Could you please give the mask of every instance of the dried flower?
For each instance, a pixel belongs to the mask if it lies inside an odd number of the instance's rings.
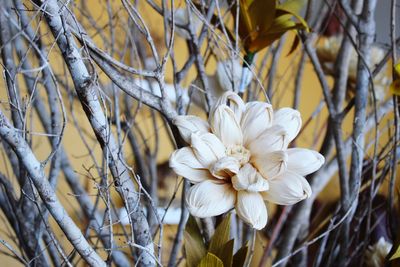
[[[284,108],[274,112],[270,104],[256,101],[245,104],[239,96],[232,92],[225,92],[212,108],[207,122],[195,116],[178,116],[175,121],[183,139],[190,145],[174,151],[170,158],[170,167],[179,175],[183,176],[194,184],[187,194],[186,201],[189,211],[196,217],[209,217],[219,215],[234,208],[241,219],[256,229],[262,229],[267,224],[267,211],[264,200],[283,205],[289,205],[294,204],[311,195],[311,189],[307,181],[303,176],[318,170],[324,162],[324,157],[317,152],[308,149],[288,148],[288,144],[297,136],[301,127],[301,120],[299,112],[290,108]]]
[[[334,65],[340,50],[341,45],[343,37],[342,35],[337,35],[324,39],[317,47],[317,53],[319,58],[323,63],[324,69],[328,75],[334,75]],[[390,81],[387,76],[387,65],[374,77],[374,82],[375,96],[377,100],[383,100],[385,96],[386,92],[385,88],[388,88],[390,84]],[[353,48],[350,54],[350,59],[348,71],[348,77],[349,81],[355,83],[357,75],[358,55],[357,51]],[[369,67],[372,69],[381,62],[384,57],[385,53],[383,49],[377,46],[371,46]]]
[[[391,243],[386,241],[384,237],[382,237],[373,245],[368,247],[368,249],[365,256],[366,260],[367,266],[374,267],[378,267],[385,266],[385,259],[386,257],[389,253],[392,247]]]

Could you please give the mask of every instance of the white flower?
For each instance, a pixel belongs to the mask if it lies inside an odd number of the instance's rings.
[[[368,247],[368,249],[365,256],[366,258],[367,265],[371,267],[377,267],[384,266],[385,264],[385,259],[386,257],[389,253],[392,247],[392,244],[384,239],[384,237],[382,237],[373,245]]]
[[[311,188],[303,176],[318,170],[324,162],[324,157],[317,152],[308,149],[294,148],[288,149],[288,144],[298,135],[301,125],[301,120],[299,111],[288,108],[280,109],[274,113],[270,104],[256,101],[245,104],[239,96],[232,92],[226,92],[216,102],[211,110],[208,123],[195,116],[178,116],[175,121],[183,139],[190,145],[174,151],[170,158],[170,166],[177,174],[186,178],[194,184],[189,191],[186,197],[186,202],[190,213],[198,217],[209,217],[219,215],[235,208],[238,215],[241,219],[256,229],[262,229],[267,224],[267,211],[264,200],[283,205],[290,205],[311,196]]]

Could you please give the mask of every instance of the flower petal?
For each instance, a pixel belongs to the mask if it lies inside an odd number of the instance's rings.
[[[239,217],[254,228],[260,230],[266,226],[268,218],[267,209],[261,195],[258,193],[243,191],[239,191],[237,194],[236,210]]]
[[[186,197],[186,203],[188,207],[190,213],[195,216],[202,218],[216,216],[222,214],[228,211],[233,208],[236,201],[236,193],[230,184],[226,183],[218,183],[208,180],[191,187]]]
[[[237,120],[236,120],[234,112],[226,105],[221,105],[216,108],[214,112],[210,118],[210,122],[212,131],[223,143],[227,147],[238,145],[242,145],[243,138],[240,126]]]
[[[240,169],[238,173],[231,178],[232,184],[234,188],[238,191],[244,190],[252,192],[258,192],[265,191],[269,189],[269,185],[267,180],[263,178],[251,164],[247,163]]]
[[[283,173],[287,168],[288,154],[284,151],[275,151],[273,152],[267,153],[263,155],[259,155],[255,157],[252,157],[252,160],[251,160],[254,165],[258,170],[265,178],[270,179],[275,177]]]
[[[267,129],[257,138],[253,140],[249,143],[248,148],[250,151],[252,157],[261,157],[266,154],[272,152],[282,150],[287,148],[288,142],[287,133],[283,127],[279,125],[274,125]]]
[[[191,134],[191,143],[193,151],[196,157],[199,161],[204,167],[209,169],[217,160],[225,156],[225,147],[218,138],[214,134],[208,133],[201,133],[203,134],[196,133]]]
[[[309,184],[305,178],[297,174],[292,172],[287,171],[279,176],[273,179],[269,180],[269,190],[262,193],[264,199],[276,204],[283,205],[292,205],[306,198],[310,197],[312,193],[311,188]]]
[[[170,158],[169,163],[170,168],[172,168],[176,174],[186,178],[192,182],[195,183],[201,182],[208,179],[214,179],[209,171],[209,170],[204,167],[198,160],[195,156],[192,149],[188,147],[184,147],[173,152]]]
[[[300,113],[298,111],[291,108],[284,108],[277,110],[274,114],[274,124],[281,125],[286,131],[288,135],[288,142],[290,143],[298,134],[301,128],[302,122]]]
[[[325,160],[324,156],[317,152],[312,150],[299,148],[293,148],[287,149],[288,157],[287,168],[291,171],[303,176],[307,175],[316,171],[324,164]]]
[[[250,102],[246,104],[246,108],[242,116],[241,121],[241,128],[243,129],[244,141],[245,145],[259,136],[264,131],[271,126],[273,119],[273,110],[271,105],[267,103],[255,101],[254,102]]]
[[[245,109],[245,105],[243,101],[240,96],[235,93],[231,91],[226,91],[215,103],[215,104],[211,110],[210,114],[213,114],[216,109],[217,108],[221,105],[228,105],[233,111],[235,115],[237,122],[240,122],[242,114]]]
[[[188,115],[184,116],[182,115],[176,117],[173,122],[177,127],[182,137],[185,141],[186,142],[190,144],[191,138],[191,134],[197,132],[203,133],[208,132],[209,132],[209,126],[208,122],[203,120],[200,118],[196,116]]]
[[[220,179],[227,179],[239,172],[240,165],[238,160],[236,158],[232,157],[224,157],[219,160],[212,166],[211,171],[212,175]]]

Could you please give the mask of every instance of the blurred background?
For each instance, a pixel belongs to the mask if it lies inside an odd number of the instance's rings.
[[[167,211],[162,235],[155,229],[155,242],[161,244],[163,251],[162,264],[167,265],[181,214],[181,204],[182,178],[175,175],[168,166],[168,158],[177,147],[167,122],[159,113],[123,93],[99,67],[92,66],[93,62],[86,60],[86,64],[97,76],[99,92],[114,133],[124,153],[125,160],[147,187],[162,215]],[[305,54],[302,43],[292,52],[297,33],[290,31],[257,54],[253,66],[252,99],[266,100],[267,94],[275,110],[281,107],[294,107],[302,113],[303,129],[295,141],[296,146],[320,150],[327,131],[328,111],[324,101],[320,82],[313,65]],[[163,16],[154,7],[162,7],[163,1],[121,1],[77,0],[68,1],[67,5],[97,47],[118,61],[138,69],[154,70],[155,64],[151,48],[130,18],[129,10],[134,6],[147,28],[161,59],[168,51]],[[65,110],[65,126],[62,142],[72,168],[84,189],[100,213],[104,214],[108,203],[101,196],[101,180],[106,167],[102,151],[89,122],[74,91],[74,86],[59,50],[43,17],[30,1],[23,1],[24,12],[30,20],[29,24],[42,41],[48,62],[57,80],[59,91]],[[394,117],[389,87],[392,81],[392,62],[389,58],[380,72],[381,78],[375,83],[377,110],[380,125],[371,120],[366,134],[365,167],[376,158],[375,173],[377,195],[374,199],[374,207],[386,206],[390,174],[381,174],[388,159],[383,156],[393,151]],[[177,95],[181,95],[185,112],[206,118],[201,85],[198,80],[198,69],[194,63],[186,70],[185,65],[194,51],[186,32],[178,27],[171,52],[174,59],[168,58],[165,71],[165,83],[173,107],[177,107]],[[343,34],[348,30],[343,23],[345,16],[335,1],[313,2],[313,12],[306,18],[314,33],[313,23],[323,14],[322,26],[318,26],[313,44],[323,65],[328,85],[332,88],[335,81],[334,63],[337,57]],[[26,125],[25,136],[38,160],[46,160],[52,148],[33,104],[36,98],[48,99],[42,82],[37,78],[35,97],[27,91],[22,62],[24,57],[34,58],[34,52],[17,28],[11,31],[15,37],[10,43],[15,47],[19,37],[24,40],[23,59],[15,49],[13,53],[17,69],[15,78],[24,112]],[[206,40],[199,48],[204,57],[204,71],[214,88],[226,90],[219,80],[217,67],[220,63],[233,80],[241,73],[243,52],[234,58],[234,53],[227,46],[226,36],[216,27],[206,33]],[[336,170],[319,185],[311,213],[307,235],[298,238],[295,247],[299,247],[302,241],[312,240],[328,227],[329,222],[324,220],[332,215],[340,198],[340,181]],[[105,258],[107,254],[101,247],[91,229],[89,222],[80,207],[75,194],[65,180],[64,173],[60,172],[57,182],[56,193],[69,214],[98,249]],[[376,33],[371,70],[377,67],[391,48],[390,29],[390,0],[379,0],[375,11]],[[252,266],[258,266],[269,243],[274,229],[282,215],[290,213],[290,209],[268,204],[270,220],[265,230],[257,233]],[[129,222],[124,214],[123,202],[111,186],[109,193],[112,205],[114,240],[130,255],[124,239]],[[72,256],[74,265],[84,265],[50,215],[48,223],[66,254]],[[11,163],[4,148],[1,148],[0,172],[7,176],[18,197],[22,194]],[[0,238],[19,250],[19,243],[6,216],[0,211]],[[5,114],[10,115],[9,96],[5,79],[0,79],[0,97],[1,109]],[[353,133],[353,110],[348,111],[341,126],[344,141]],[[134,83],[149,91],[156,90],[158,85],[152,85],[153,81],[136,75],[128,74]],[[349,82],[343,108],[354,99],[355,75],[349,69]],[[2,266],[16,266],[22,264],[9,255],[10,251],[0,246]],[[186,10],[188,4],[184,1],[173,1],[176,10]],[[228,28],[233,26],[233,18],[227,14],[224,22]],[[19,17],[11,14],[16,11],[12,6],[7,16],[19,23]],[[398,179],[395,179],[395,205],[398,205]],[[41,75],[39,71],[30,71],[29,76],[34,80]],[[326,157],[328,163],[335,157],[334,147]],[[373,106],[371,98],[368,105],[368,115],[373,116]],[[185,69],[177,87],[177,70]],[[32,68],[41,66],[37,59],[31,59]],[[272,256],[263,261],[266,267],[272,265]],[[360,190],[368,190],[370,182],[364,181]],[[318,249],[317,243],[310,246],[310,253]],[[396,29],[400,31],[400,16],[397,16]],[[385,223],[373,217],[373,221],[378,225]],[[52,103],[61,109],[60,99]],[[199,18],[192,12],[192,23]],[[171,9],[171,1],[164,1],[166,5]],[[176,22],[182,19],[177,11]],[[357,52],[352,54],[357,64]],[[2,69],[5,77],[6,69],[3,62]],[[131,130],[117,130],[128,126]],[[301,11],[305,17],[306,5]],[[80,44],[83,55],[86,48]],[[140,160],[146,169],[140,169]],[[391,242],[397,242],[395,237],[391,237]],[[274,247],[271,255],[277,255]],[[364,176],[372,175],[367,170]],[[145,200],[143,206],[150,207]],[[182,259],[179,266],[185,266]],[[221,6],[222,13],[227,7]],[[44,170],[49,171],[50,163]],[[155,219],[148,215],[150,221]],[[351,160],[347,157],[348,166]]]

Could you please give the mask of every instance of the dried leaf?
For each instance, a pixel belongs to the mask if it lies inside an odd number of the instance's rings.
[[[187,223],[184,234],[184,241],[186,261],[186,265],[189,267],[194,267],[198,265],[201,260],[207,253],[205,245],[199,228],[194,218],[190,216]]]
[[[228,214],[218,226],[215,231],[215,232],[210,241],[210,243],[208,251],[217,255],[218,255],[219,250],[229,241],[230,227],[230,214]]]
[[[296,34],[291,47],[287,55],[285,56],[288,56],[292,54],[296,49],[300,43],[300,36],[297,34]]]
[[[399,258],[400,258],[400,245],[399,245],[395,253],[391,256],[389,260],[393,260]]]
[[[208,252],[206,256],[202,258],[200,262],[197,266],[200,267],[224,267],[224,265],[223,263],[218,257],[213,254]]]
[[[275,33],[269,34],[264,37],[264,36],[259,38],[252,43],[250,47],[249,45],[248,51],[253,53],[257,52],[266,47],[270,45],[276,40],[280,38],[285,32],[280,32],[282,33]]]
[[[240,26],[239,31],[243,39],[248,37],[252,31],[253,26],[252,23],[251,14],[249,13],[250,3],[252,1],[240,0],[240,17],[239,19],[241,23]]]
[[[272,26],[275,16],[276,7],[274,6],[276,5],[275,0],[257,0],[253,2],[249,8],[249,13],[251,17],[252,21],[253,27],[252,31],[256,31],[260,34],[267,31]]]
[[[292,30],[304,29],[308,30],[308,26],[304,19],[299,14],[306,0],[290,0],[278,5],[275,0],[240,0],[239,34],[246,50],[246,52],[252,52],[254,53],[272,44],[276,40],[280,38],[285,33]],[[232,13],[236,19],[236,8],[232,8]],[[297,18],[298,22],[293,21],[293,18]]]
[[[297,19],[304,28],[305,29],[308,31],[309,29],[307,22],[299,15],[295,13],[292,13],[291,11],[284,8],[277,8],[277,11],[287,12],[287,14],[289,14]]]
[[[400,62],[398,63],[394,66],[394,72],[395,70],[396,75],[400,77]]]
[[[242,267],[244,264],[247,256],[248,250],[248,245],[244,246],[237,251],[233,257],[232,266],[233,267]]]
[[[281,8],[289,11],[294,14],[299,14],[306,2],[306,0],[288,0],[278,6],[278,8]]]
[[[390,93],[392,93],[394,95],[400,96],[400,79],[396,79],[398,80],[393,81],[390,86]]]
[[[239,34],[245,48],[249,47],[254,40],[257,39],[260,34],[265,33],[269,29],[270,29],[275,17],[276,0],[239,0],[239,7],[240,10],[239,15]],[[236,7],[233,7],[231,10],[234,19],[236,19]]]
[[[216,255],[221,259],[225,267],[230,267],[232,266],[233,254],[234,240],[232,239],[226,243],[218,252]]]

